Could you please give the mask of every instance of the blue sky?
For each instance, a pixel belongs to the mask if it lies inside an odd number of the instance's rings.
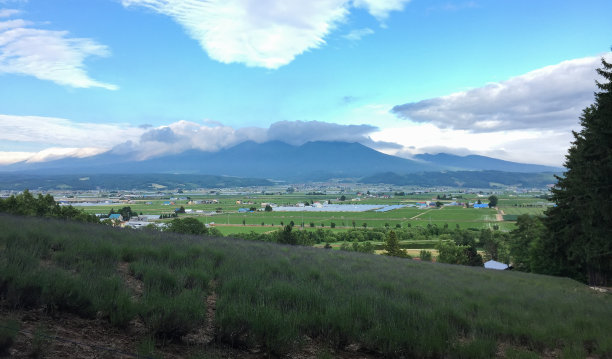
[[[591,103],[599,57],[608,55],[612,40],[611,1],[533,1],[511,0],[438,1],[412,0],[312,0],[306,1],[238,0],[0,0],[0,163],[47,160],[67,156],[86,156],[125,145],[145,157],[192,148],[214,151],[247,140],[262,141],[280,139],[296,144],[311,140],[354,140],[385,152],[406,157],[425,152],[477,153],[516,161],[560,165],[571,140],[571,129],[577,129],[580,110]]]

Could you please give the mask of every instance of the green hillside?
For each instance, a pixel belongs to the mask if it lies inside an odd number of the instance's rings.
[[[171,353],[185,347],[204,355],[211,346],[283,356],[300,348],[317,357],[328,357],[349,350],[371,357],[478,358],[584,357],[607,358],[612,357],[612,296],[568,279],[508,271],[499,272],[478,268],[419,262],[411,260],[340,251],[220,238],[186,236],[163,232],[147,232],[62,221],[4,216],[0,217],[0,290],[2,312],[8,319],[29,310],[49,316],[70,313],[95,325],[106,325],[129,337],[120,348],[125,351],[150,355],[154,352]],[[107,347],[102,336],[98,345]]]

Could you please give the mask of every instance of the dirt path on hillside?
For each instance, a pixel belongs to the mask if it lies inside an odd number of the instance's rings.
[[[216,291],[217,282],[213,279],[209,283],[210,294],[206,298],[206,320],[205,325],[199,328],[195,331],[184,336],[181,340],[190,345],[196,345],[205,346],[215,342],[217,331],[215,319],[216,315],[216,304],[218,297]]]
[[[505,215],[504,211],[499,209],[497,209],[497,215],[496,213],[497,221],[503,221],[504,219],[503,220],[503,215]]]
[[[410,218],[410,220],[412,220],[416,219],[421,216],[434,210],[435,209],[430,209],[417,215]]]
[[[125,285],[131,290],[133,294],[132,299],[137,302],[142,296],[144,291],[144,283],[140,280],[139,280],[132,276],[129,272],[129,262],[120,262],[117,266],[117,271],[121,277]]]

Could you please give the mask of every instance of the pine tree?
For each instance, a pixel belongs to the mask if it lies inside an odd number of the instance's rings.
[[[545,223],[550,235],[537,244],[537,248],[547,269],[542,271],[550,274],[568,276],[593,285],[606,285],[612,281],[612,64],[607,62],[602,58],[602,67],[596,71],[607,81],[603,83],[596,82],[600,92],[595,93],[595,103],[585,109],[580,118],[582,128],[580,132],[573,132],[575,139],[566,157],[565,166],[567,170],[562,177],[558,177],[558,183],[552,191],[554,202],[558,205],[548,210]]]
[[[389,256],[404,257],[406,257],[406,251],[402,250],[399,244],[396,233],[394,231],[390,231],[387,236],[387,238],[385,244],[385,250],[386,250],[385,254]]]

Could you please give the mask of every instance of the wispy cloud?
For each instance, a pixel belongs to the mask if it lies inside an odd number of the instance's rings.
[[[27,143],[40,143],[50,145],[54,147],[90,147],[95,143],[97,148],[109,148],[128,139],[138,138],[145,130],[131,125],[119,124],[81,123],[60,118],[33,116],[0,115],[0,141],[13,141]]]
[[[26,162],[30,163],[51,161],[68,157],[79,158],[83,158],[93,156],[107,151],[108,149],[91,147],[87,148],[74,148],[53,147],[35,152],[16,152],[0,151],[0,165],[7,165],[19,162]]]
[[[364,28],[360,29],[356,29],[343,36],[346,39],[353,41],[357,41],[361,40],[365,36],[373,34],[374,32],[372,29],[368,28]]]
[[[21,19],[13,19],[0,22],[0,73],[28,75],[43,80],[49,80],[61,85],[80,88],[99,87],[111,90],[117,90],[117,85],[100,82],[89,77],[86,71],[84,63],[85,59],[91,56],[109,56],[110,52],[107,47],[87,38],[72,38],[67,31],[57,31],[33,28],[34,23]],[[13,16],[19,12],[9,9],[2,12],[0,18]]]
[[[390,12],[395,11],[402,11],[404,7],[410,0],[353,0],[353,6],[361,8],[365,8],[369,13],[380,21],[384,20],[388,17]]]
[[[475,8],[479,7],[476,1],[468,1],[460,2],[454,1],[452,2],[448,2],[429,7],[427,11],[457,11],[465,9]]]
[[[309,50],[318,48],[325,44],[325,37],[344,20],[352,7],[364,8],[377,18],[383,20],[392,11],[401,10],[406,0],[288,0],[282,1],[266,0],[121,0],[124,6],[142,6],[168,16],[184,27],[189,35],[196,40],[212,59],[225,63],[241,63],[251,66],[275,69],[292,62],[295,57]]]
[[[14,9],[0,9],[0,18],[9,17],[20,13],[20,10]]]
[[[399,117],[416,122],[431,123],[441,128],[448,128],[480,132],[490,132],[506,130],[529,129],[542,130],[563,128],[568,129],[576,126],[581,111],[593,101],[593,93],[596,89],[595,84],[596,74],[595,70],[600,64],[600,57],[588,57],[563,62],[559,64],[545,67],[505,81],[489,84],[485,86],[441,97],[395,106],[391,111]]]

